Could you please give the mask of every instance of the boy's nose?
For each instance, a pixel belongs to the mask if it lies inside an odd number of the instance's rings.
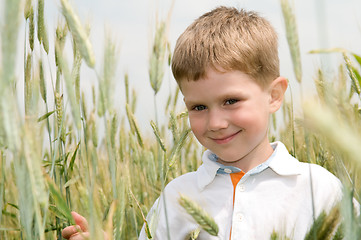
[[[208,122],[207,127],[209,131],[216,131],[222,129],[224,129],[228,127],[228,122],[225,115],[218,111],[210,111],[209,114],[208,118]]]

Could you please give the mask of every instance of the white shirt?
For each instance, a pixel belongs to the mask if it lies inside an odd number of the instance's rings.
[[[153,239],[167,240],[169,235],[171,240],[184,240],[189,233],[199,227],[193,219],[178,203],[179,196],[184,195],[196,202],[213,217],[219,228],[219,232],[217,237],[209,235],[206,231],[202,231],[197,239],[220,239],[228,240],[232,229],[231,240],[258,240],[269,239],[273,231],[286,235],[292,239],[303,239],[312,224],[314,217],[316,217],[324,210],[328,211],[342,197],[342,187],[340,181],[333,175],[321,166],[300,162],[291,156],[281,142],[276,142],[271,144],[274,149],[272,156],[268,159],[266,168],[262,164],[244,175],[237,185],[235,191],[234,207],[233,204],[233,186],[229,174],[216,174],[220,166],[209,158],[213,154],[208,150],[204,153],[202,159],[203,163],[196,172],[187,173],[171,181],[165,188],[162,195],[157,200],[148,214],[147,221],[150,226]],[[143,228],[139,238],[142,240],[147,238]]]

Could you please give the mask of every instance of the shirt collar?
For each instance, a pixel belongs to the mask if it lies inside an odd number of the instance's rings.
[[[292,157],[288,152],[286,148],[283,143],[279,142],[275,142],[270,144],[274,150],[273,154],[263,163],[252,169],[246,175],[254,175],[259,173],[263,171],[269,167],[276,173],[283,176],[288,176],[301,174],[301,173],[298,167],[298,160]],[[222,174],[235,172],[239,172],[241,170],[235,167],[229,166],[225,166],[217,162],[216,163],[217,157],[214,153],[207,149],[202,156],[203,165],[197,170],[197,180],[199,188],[203,189],[209,184],[213,181],[217,174]]]
[[[202,190],[209,184],[213,181],[216,175],[219,168],[219,166],[215,161],[211,160],[212,156],[210,155],[214,154],[209,150],[206,150],[203,154],[202,158],[203,164],[198,168],[197,173],[197,179],[198,187]]]
[[[299,175],[302,173],[300,168],[299,166],[300,162],[290,154],[283,143],[278,141],[271,144],[276,144],[277,147],[276,147],[274,152],[271,157],[274,156],[274,161],[271,162],[269,166],[273,171],[279,175],[286,176]]]

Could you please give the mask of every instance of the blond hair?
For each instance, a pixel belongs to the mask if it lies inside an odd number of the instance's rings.
[[[195,81],[201,78],[205,77],[207,69],[210,68],[221,71],[229,71],[238,70],[251,76],[259,85],[263,87],[279,76],[278,40],[275,30],[267,20],[252,11],[239,10],[235,8],[223,7],[219,7],[207,13],[206,13],[193,22],[178,39],[175,48],[172,60],[172,72],[179,85],[184,80],[191,80]]]

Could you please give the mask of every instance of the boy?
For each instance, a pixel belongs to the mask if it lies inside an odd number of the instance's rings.
[[[287,80],[279,75],[279,66],[277,36],[269,22],[255,13],[233,8],[220,7],[203,15],[187,28],[177,41],[172,61],[172,71],[183,94],[185,103],[188,110],[190,126],[196,138],[207,149],[202,158],[203,164],[197,171],[180,176],[169,183],[149,214],[148,222],[152,221],[153,214],[158,218],[151,236],[156,239],[185,239],[188,234],[199,226],[178,203],[179,195],[184,195],[196,202],[214,218],[219,228],[218,237],[212,237],[203,230],[197,239],[269,239],[273,231],[286,235],[292,239],[303,239],[313,221],[323,210],[329,210],[342,194],[341,185],[338,179],[326,170],[318,166],[299,162],[288,153],[284,145],[280,142],[270,144],[268,138],[269,116],[280,108],[287,86]],[[143,229],[139,239],[147,239]]]
[[[197,239],[258,239],[270,239],[271,233],[275,231],[292,239],[303,239],[315,218],[324,210],[328,211],[341,197],[342,193],[340,181],[325,169],[319,166],[300,162],[291,156],[281,142],[270,143],[268,138],[269,116],[280,108],[287,86],[287,79],[280,77],[277,38],[275,31],[268,21],[253,12],[224,7],[219,7],[201,16],[187,28],[177,41],[172,61],[172,71],[184,96],[184,101],[188,110],[190,126],[196,138],[207,149],[202,156],[203,163],[197,171],[180,176],[169,183],[148,214],[148,219],[153,239],[163,239],[182,240],[199,227],[193,219],[178,203],[179,195],[184,195],[196,202],[213,217],[219,228],[218,236],[214,237],[202,230]],[[143,228],[139,239],[148,239]]]

